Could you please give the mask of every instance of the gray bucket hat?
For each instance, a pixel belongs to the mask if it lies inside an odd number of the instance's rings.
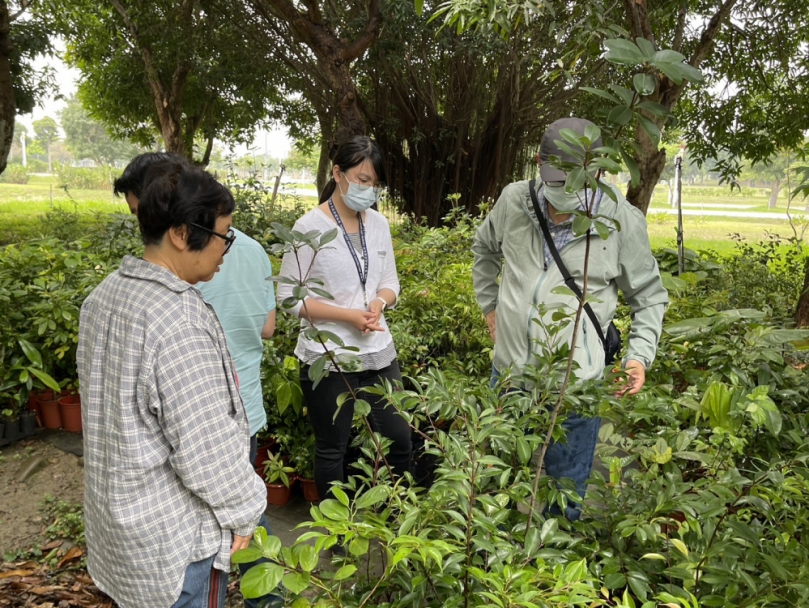
[[[566,181],[567,173],[552,166],[549,157],[553,155],[560,157],[562,161],[575,162],[578,160],[556,145],[555,140],[565,141],[560,134],[561,129],[571,129],[580,135],[584,135],[585,127],[595,124],[586,119],[570,117],[557,120],[548,127],[541,140],[539,156],[540,160],[540,176],[543,182],[553,182]],[[600,147],[602,144],[600,136],[596,141],[592,143],[592,148]]]

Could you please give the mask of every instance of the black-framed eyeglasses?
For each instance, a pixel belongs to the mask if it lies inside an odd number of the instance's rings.
[[[223,235],[215,231],[195,223],[189,223],[189,225],[193,226],[218,237],[224,240],[226,244],[225,249],[223,255],[228,253],[228,252],[236,239],[235,231],[231,227],[228,231],[227,235]]]

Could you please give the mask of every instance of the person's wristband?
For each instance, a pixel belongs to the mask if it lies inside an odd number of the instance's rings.
[[[382,312],[383,311],[387,308],[387,303],[384,299],[380,297],[377,297],[373,299],[376,300],[378,300],[382,302],[383,304]]]

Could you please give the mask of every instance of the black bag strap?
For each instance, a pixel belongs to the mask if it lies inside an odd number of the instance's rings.
[[[543,234],[544,238],[548,245],[550,252],[562,275],[566,286],[581,300],[583,296],[581,291],[573,278],[562,261],[558,251],[550,234],[546,219],[540,208],[535,189],[535,185],[536,179],[529,181],[529,190],[534,209]],[[607,343],[600,324],[589,302],[584,304],[584,309],[594,326],[605,351],[607,350]]]

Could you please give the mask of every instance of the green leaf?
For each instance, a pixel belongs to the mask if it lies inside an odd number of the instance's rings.
[[[284,576],[282,580],[284,587],[293,593],[298,594],[302,593],[309,585],[310,579],[310,575],[308,572],[300,573],[294,572],[296,573],[289,573]]]
[[[240,589],[244,597],[248,599],[258,598],[270,594],[277,588],[279,583],[284,575],[284,570],[283,566],[268,562],[263,562],[251,568],[242,576],[240,584]]]
[[[312,545],[304,544],[300,546],[299,562],[302,569],[307,572],[313,571],[317,566],[319,558],[317,553]]]
[[[610,231],[608,226],[602,222],[598,221],[593,221],[594,225],[597,232],[602,239],[603,240],[607,240],[609,237],[609,233]]]
[[[609,50],[604,58],[613,63],[628,65],[634,65],[643,63],[647,60],[642,51],[631,41],[623,39],[608,39],[603,42]]]
[[[414,0],[415,10],[417,16],[422,17],[423,5],[424,0]]]
[[[388,489],[384,486],[374,486],[355,500],[355,505],[357,509],[365,509],[376,505],[384,501],[388,495]]]
[[[640,73],[642,74],[635,74],[633,78],[633,85],[636,91],[641,95],[646,96],[654,93],[656,86],[656,82],[653,76]]]
[[[607,121],[613,124],[626,125],[631,120],[633,113],[629,107],[621,105],[615,107],[610,110],[607,116]]]
[[[654,56],[656,51],[653,43],[646,39],[638,36],[635,40],[640,50],[644,55],[647,61],[652,59]]]
[[[309,378],[313,383],[313,388],[315,388],[327,373],[326,368],[328,360],[327,356],[323,355],[310,366],[308,373]]]
[[[565,183],[565,191],[569,193],[577,192],[582,189],[586,180],[586,173],[583,167],[577,167],[568,174]]]
[[[644,101],[637,105],[637,108],[648,112],[658,119],[662,119],[666,118],[671,115],[670,111],[661,104],[651,101]]]
[[[309,601],[306,597],[299,597],[292,603],[291,608],[307,608],[311,605]]]
[[[636,163],[632,157],[623,150],[621,150],[621,155],[625,164],[626,165],[631,177],[631,185],[636,188],[639,183],[640,179],[640,172],[638,167]]]
[[[30,373],[40,380],[45,386],[57,392],[62,390],[58,383],[53,379],[50,375],[43,371],[32,367],[27,368],[30,372]]]
[[[575,293],[569,288],[563,285],[559,285],[561,286],[554,287],[551,291],[552,294],[559,295],[564,295],[573,297],[577,297]]]
[[[527,558],[533,557],[540,546],[541,538],[540,530],[535,525],[527,532],[525,539],[525,550]]]
[[[603,98],[607,99],[617,104],[621,102],[617,97],[606,91],[600,89],[589,87],[580,87],[580,90],[582,90]]]
[[[532,451],[529,442],[522,437],[517,438],[517,446],[516,444],[517,452],[518,456],[522,464],[526,465],[530,462],[532,455]]]
[[[579,236],[587,233],[591,226],[591,219],[585,215],[576,215],[573,220],[572,228],[574,235]]]
[[[350,506],[349,505],[349,499],[346,493],[340,488],[334,485],[331,489],[332,494],[336,497],[339,502],[346,507]]]
[[[235,552],[231,557],[231,561],[236,564],[249,563],[257,561],[264,557],[262,551],[256,547],[251,546]]]
[[[551,540],[558,530],[558,526],[559,524],[556,518],[551,517],[544,522],[541,530],[540,537],[542,543],[546,543]]]
[[[335,228],[330,230],[323,234],[320,240],[319,245],[320,248],[332,241],[337,237],[339,229]]]
[[[334,499],[324,499],[319,506],[320,510],[326,518],[336,521],[344,521],[348,520],[350,513],[347,507]]]
[[[651,61],[655,66],[659,63],[679,63],[683,61],[685,57],[680,53],[669,49],[666,49],[655,52]]]
[[[335,581],[339,581],[344,580],[348,578],[354,574],[357,570],[356,565],[348,564],[343,566],[335,573],[334,578]]]
[[[641,127],[651,140],[656,149],[659,145],[660,141],[660,131],[656,124],[646,117],[638,113],[638,120]]]
[[[369,547],[369,539],[360,537],[356,537],[350,541],[348,548],[349,552],[353,555],[358,556],[364,555],[368,553]]]
[[[320,296],[329,300],[334,300],[334,296],[327,291],[321,288],[309,287],[308,289],[312,292]]]
[[[367,416],[371,414],[371,406],[366,400],[362,399],[357,399],[354,404],[355,408],[355,415],[360,416]]]
[[[284,381],[276,388],[276,399],[279,413],[283,414],[292,400],[292,390],[289,382]]]
[[[42,368],[43,365],[41,356],[38,350],[28,341],[23,339],[19,339],[18,342],[22,349],[25,355],[33,365],[37,366],[38,368]]]

